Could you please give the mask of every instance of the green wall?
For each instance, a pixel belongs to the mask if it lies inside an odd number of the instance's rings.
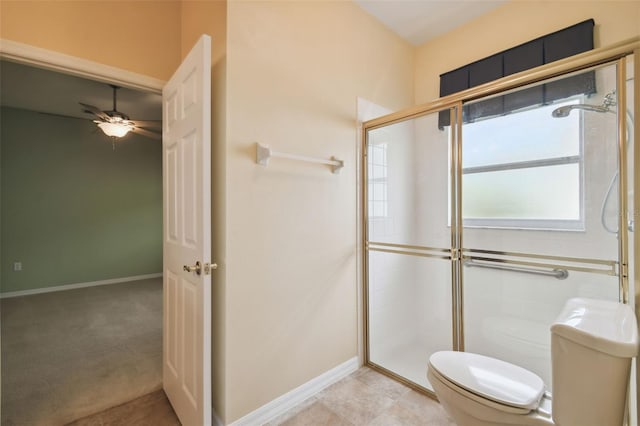
[[[1,230],[0,247],[1,273],[0,292],[9,292],[162,272],[162,177],[161,142],[136,135],[128,135],[117,143],[114,151],[110,140],[89,120],[67,118],[11,108],[2,108],[0,115],[0,153],[1,175],[0,210]],[[13,262],[22,262],[22,272],[13,272]]]

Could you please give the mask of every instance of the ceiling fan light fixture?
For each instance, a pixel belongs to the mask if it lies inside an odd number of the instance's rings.
[[[97,124],[107,136],[116,137],[120,138],[126,135],[132,128],[132,126],[127,124],[121,123],[106,122],[102,122]]]

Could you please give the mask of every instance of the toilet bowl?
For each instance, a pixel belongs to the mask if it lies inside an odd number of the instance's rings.
[[[535,374],[519,366],[479,354],[451,351],[436,352],[430,358],[427,376],[441,404],[459,426],[546,425],[569,426],[617,426],[623,423],[631,362],[638,350],[638,336],[635,315],[628,305],[608,301],[576,298],[568,301],[558,318],[551,327],[551,343],[553,398],[545,389],[543,380]]]

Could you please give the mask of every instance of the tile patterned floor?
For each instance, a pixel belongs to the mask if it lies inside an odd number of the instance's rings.
[[[269,422],[266,426],[318,426],[322,425],[343,426],[455,426],[439,403],[365,366],[343,380],[334,384],[273,421]]]
[[[364,367],[346,378],[334,384],[281,416],[266,424],[266,426],[455,426],[439,403],[395,381],[368,368]],[[76,421],[66,426],[179,426],[180,424],[163,391],[158,391],[105,411]]]

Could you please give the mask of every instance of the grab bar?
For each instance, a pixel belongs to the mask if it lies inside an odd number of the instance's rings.
[[[557,279],[562,280],[568,278],[569,274],[568,270],[564,269],[558,269],[546,270],[502,264],[495,264],[487,263],[471,260],[466,260],[463,264],[468,267],[480,267],[492,269],[511,271],[546,276],[551,276]]]

